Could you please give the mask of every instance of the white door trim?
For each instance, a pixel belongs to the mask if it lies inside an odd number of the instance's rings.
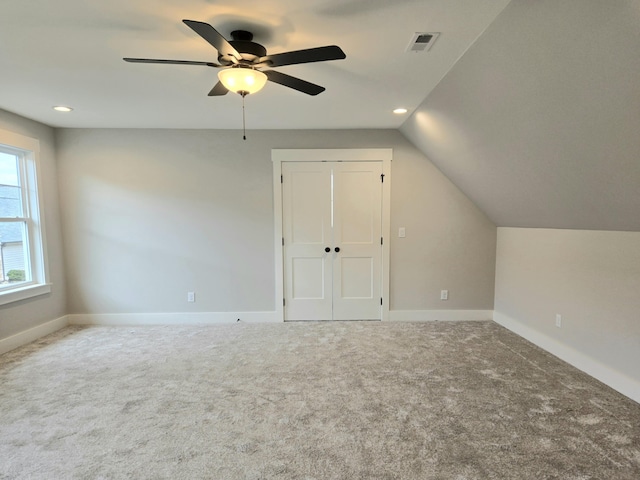
[[[284,321],[284,274],[282,240],[283,236],[282,199],[281,181],[282,177],[282,162],[299,162],[346,161],[350,162],[365,161],[381,161],[384,178],[382,185],[383,202],[382,207],[383,257],[382,262],[382,321],[389,321],[389,286],[390,222],[390,204],[391,164],[393,153],[392,148],[374,148],[372,149],[272,149],[273,175],[274,209],[275,290],[275,321]]]

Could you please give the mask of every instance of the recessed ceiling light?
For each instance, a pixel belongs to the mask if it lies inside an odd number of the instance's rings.
[[[73,108],[66,106],[54,106],[53,109],[59,112],[69,112],[73,111]]]
[[[405,108],[396,108],[398,109],[394,109],[393,112],[394,114],[398,114],[398,115],[407,113],[408,110]]]

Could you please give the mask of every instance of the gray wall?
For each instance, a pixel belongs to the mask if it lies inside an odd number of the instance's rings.
[[[38,179],[42,195],[40,199],[41,205],[44,211],[45,233],[47,241],[47,250],[49,262],[49,278],[52,284],[52,290],[49,294],[6,305],[0,306],[0,339],[6,338],[23,331],[60,317],[66,314],[66,297],[58,195],[55,150],[53,129],[49,127],[2,110],[0,110],[0,128],[40,140],[40,150]]]
[[[640,246],[640,232],[621,232],[504,228],[498,228],[495,308],[494,319],[631,397],[640,402]],[[555,314],[562,314],[562,328],[555,327]]]
[[[493,306],[496,228],[455,186],[397,131],[388,130],[328,131],[248,131],[248,140],[243,142],[239,131],[58,129],[57,148],[67,263],[69,313],[116,313],[274,311],[275,307],[272,169],[271,148],[394,148],[392,168],[391,310],[461,309],[491,310]],[[450,301],[439,301],[439,290],[450,289]],[[186,291],[196,291],[197,303],[186,303]],[[407,228],[406,239],[396,238],[399,225]]]

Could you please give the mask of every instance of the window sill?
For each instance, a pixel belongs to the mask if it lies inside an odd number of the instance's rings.
[[[4,292],[0,292],[0,305],[4,305],[15,302],[46,294],[51,292],[51,284],[36,284],[30,285]]]

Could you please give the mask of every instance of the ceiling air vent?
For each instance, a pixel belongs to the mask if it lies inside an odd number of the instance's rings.
[[[441,33],[435,32],[416,32],[412,38],[407,49],[407,52],[424,52],[429,51],[436,40]]]

